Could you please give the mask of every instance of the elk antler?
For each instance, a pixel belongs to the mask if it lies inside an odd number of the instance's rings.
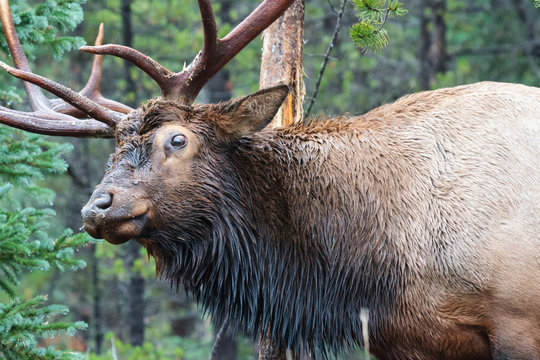
[[[87,84],[80,93],[74,91],[53,81],[32,73],[16,33],[9,7],[8,0],[0,0],[0,18],[2,22],[2,26],[16,69],[0,62],[0,66],[10,74],[22,80],[33,112],[24,112],[0,107],[0,122],[10,126],[37,133],[52,135],[80,137],[114,137],[114,129],[118,121],[124,116],[120,113],[126,113],[132,110],[131,108],[119,103],[103,98],[99,91],[101,74],[101,56],[95,56],[91,74]],[[61,99],[50,100],[45,97],[40,88],[46,89]],[[103,27],[101,25],[95,45],[101,45],[103,36]],[[89,117],[93,119],[80,120]]]
[[[204,32],[204,43],[202,49],[190,65],[181,72],[173,73],[149,57],[131,48],[119,45],[89,46],[82,46],[80,50],[96,54],[117,56],[129,61],[149,75],[160,87],[164,98],[174,100],[188,104],[192,103],[206,82],[222,68],[252,40],[271,24],[292,4],[295,0],[265,0],[247,17],[225,37],[221,39],[218,38],[214,15],[209,0],[198,0]]]

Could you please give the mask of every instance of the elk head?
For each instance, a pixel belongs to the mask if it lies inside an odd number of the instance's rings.
[[[8,0],[0,0],[0,13],[3,28],[16,68],[0,63],[5,70],[23,81],[33,112],[27,113],[0,107],[0,123],[41,134],[81,137],[116,137],[117,149],[111,157],[106,175],[82,211],[85,228],[93,237],[102,237],[113,243],[120,243],[155,232],[172,220],[170,214],[180,215],[186,227],[192,222],[204,223],[211,220],[213,207],[219,206],[221,196],[216,193],[214,173],[227,171],[223,149],[240,137],[260,130],[269,123],[279,108],[288,91],[286,86],[280,86],[223,104],[205,105],[192,105],[193,101],[206,82],[214,75],[245,46],[281,15],[294,0],[265,0],[239,25],[224,38],[219,39],[212,9],[208,0],[198,0],[204,32],[204,44],[201,51],[187,68],[177,73],[171,72],[152,59],[130,48],[118,45],[101,45],[104,31],[101,25],[95,46],[85,46],[80,50],[96,54],[90,79],[82,91],[78,93],[52,81],[32,73],[17,37],[10,12]],[[162,97],[134,110],[122,104],[103,98],[99,92],[102,58],[104,54],[117,56],[128,60],[152,77],[161,88]],[[61,99],[49,100],[43,95],[40,88],[50,91]],[[211,184],[202,184],[202,178]]]
[[[131,113],[118,124],[116,133],[118,145],[116,151],[111,156],[107,172],[102,182],[95,190],[91,198],[82,211],[85,228],[92,237],[103,238],[112,243],[122,243],[130,239],[139,239],[146,245],[168,232],[172,232],[183,241],[204,237],[205,226],[213,223],[228,204],[223,202],[230,200],[222,191],[235,192],[239,187],[227,155],[237,139],[263,129],[273,118],[288,93],[288,86],[277,86],[245,97],[224,103],[207,105],[187,105],[165,100],[152,100],[139,109]]]

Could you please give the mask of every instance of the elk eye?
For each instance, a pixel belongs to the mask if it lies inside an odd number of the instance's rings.
[[[173,147],[178,149],[181,148],[185,147],[187,143],[187,138],[183,135],[179,134],[181,135],[176,135],[171,139],[170,143],[172,146]]]

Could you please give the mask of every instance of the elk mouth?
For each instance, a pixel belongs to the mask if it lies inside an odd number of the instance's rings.
[[[97,227],[95,234],[97,237],[105,239],[108,242],[116,245],[124,243],[132,239],[136,239],[140,236],[144,229],[148,219],[147,213],[146,212],[139,215],[131,216],[127,218],[120,219],[116,219],[106,224]],[[95,229],[89,229],[85,224],[85,229],[91,236],[96,237],[92,232]]]
[[[94,207],[88,209],[86,206],[82,211],[84,228],[90,236],[99,239],[103,238],[108,242],[114,244],[122,244],[132,239],[137,240],[148,225],[151,211],[151,205],[149,201],[141,201],[130,211],[126,212],[124,208],[112,209],[101,212]]]

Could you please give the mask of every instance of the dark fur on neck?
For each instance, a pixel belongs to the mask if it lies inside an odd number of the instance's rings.
[[[231,176],[220,178],[219,192],[210,201],[213,205],[190,222],[174,225],[168,232],[151,235],[150,254],[157,258],[159,276],[191,292],[218,325],[228,316],[231,330],[254,335],[270,333],[277,345],[291,348],[296,355],[305,352],[318,353],[326,357],[361,345],[361,307],[382,309],[391,313],[401,286],[390,274],[402,273],[400,265],[387,250],[383,254],[380,250],[390,241],[383,236],[375,241],[364,241],[377,233],[373,227],[375,214],[363,208],[369,208],[360,197],[355,209],[343,208],[340,195],[333,187],[316,189],[329,174],[313,173],[313,167],[326,171],[326,165],[318,162],[321,154],[310,154],[306,149],[312,141],[321,141],[313,137],[299,141],[291,129],[284,133],[268,131],[240,140],[227,149],[230,167],[222,170]],[[370,313],[370,334],[377,334],[379,326],[384,326],[389,313]],[[304,212],[309,208],[319,209],[320,213]],[[177,240],[180,233],[183,241]]]

